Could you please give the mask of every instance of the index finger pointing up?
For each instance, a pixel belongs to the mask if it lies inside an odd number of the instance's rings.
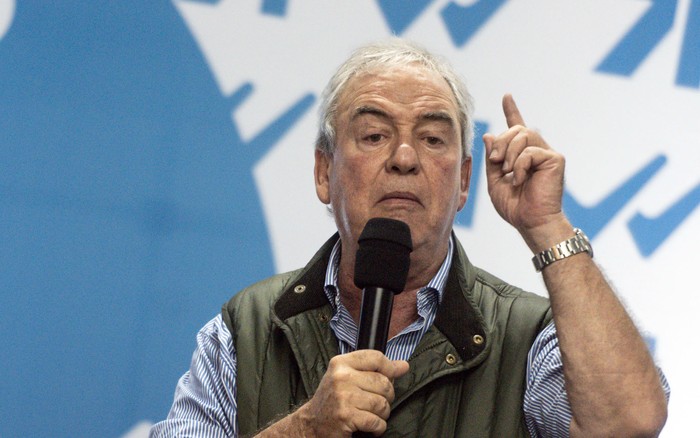
[[[507,124],[509,128],[518,125],[526,126],[524,120],[511,94],[507,94],[503,96],[502,104],[503,110],[506,120]]]

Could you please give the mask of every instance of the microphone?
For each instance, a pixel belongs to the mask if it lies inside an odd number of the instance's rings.
[[[413,248],[410,230],[407,224],[401,221],[387,218],[372,218],[367,223],[358,240],[359,247],[356,254],[354,278],[355,285],[363,290],[363,294],[357,343],[357,349],[373,349],[385,353],[393,302],[393,297],[404,290],[410,264],[410,254]]]
[[[413,249],[410,230],[407,224],[401,221],[385,218],[372,218],[367,223],[358,240],[359,247],[356,254],[354,280],[355,285],[363,290],[363,295],[357,343],[357,349],[374,349],[385,353],[393,302],[393,297],[404,290],[410,264],[410,253]],[[352,434],[352,438],[369,438],[374,436],[370,433],[358,431]]]

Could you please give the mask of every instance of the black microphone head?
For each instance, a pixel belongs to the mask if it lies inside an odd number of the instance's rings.
[[[395,293],[399,293],[403,291],[406,282],[410,264],[410,254],[412,250],[412,240],[409,226],[402,221],[385,218],[372,218],[366,224],[358,240],[359,247],[356,256],[355,265],[354,282],[356,286],[362,289],[369,287],[385,288]]]

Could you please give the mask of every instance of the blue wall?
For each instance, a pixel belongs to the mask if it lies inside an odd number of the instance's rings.
[[[139,420],[165,417],[177,379],[186,370],[194,345],[194,334],[237,288],[273,272],[270,247],[250,168],[262,151],[243,144],[229,116],[236,102],[222,97],[192,37],[170,1],[81,1],[62,2],[18,1],[12,27],[0,43],[0,340],[1,344],[0,436],[118,436]]]

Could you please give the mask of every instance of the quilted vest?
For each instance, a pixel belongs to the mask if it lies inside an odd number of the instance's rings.
[[[520,290],[471,265],[456,237],[453,262],[434,324],[423,337],[409,360],[410,372],[395,380],[395,398],[385,437],[528,437],[522,406],[528,352],[537,335],[551,320],[549,301],[545,298]],[[241,436],[251,435],[295,409],[313,395],[327,368],[330,358],[338,354],[338,342],[329,325],[332,310],[323,290],[325,273],[330,252],[337,238],[337,233],[317,253],[304,269],[274,276],[241,291],[223,306],[222,316],[232,334],[237,356],[237,418]]]

